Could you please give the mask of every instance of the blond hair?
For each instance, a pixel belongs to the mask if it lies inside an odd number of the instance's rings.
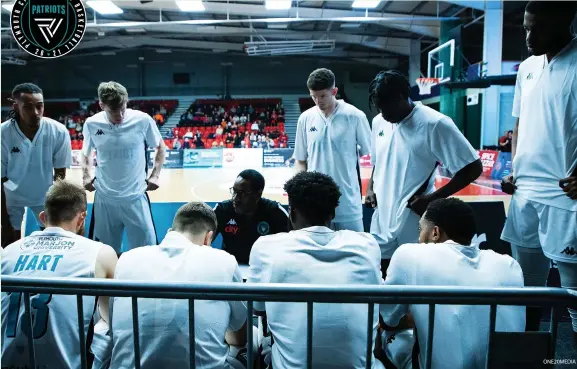
[[[108,106],[113,109],[120,108],[124,103],[128,101],[128,93],[126,88],[122,85],[113,81],[108,82],[103,82],[99,84],[98,91],[98,96],[100,101],[104,104]]]

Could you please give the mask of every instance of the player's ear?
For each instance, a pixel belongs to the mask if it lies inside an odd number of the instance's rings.
[[[39,215],[39,219],[41,223],[45,226],[46,226],[46,215],[45,211],[41,211]]]
[[[441,237],[441,231],[439,227],[438,226],[434,226],[432,230],[432,239],[435,243],[439,242],[439,241]]]
[[[213,231],[209,231],[205,236],[204,243],[204,245],[209,246],[211,245],[213,237],[214,232]]]

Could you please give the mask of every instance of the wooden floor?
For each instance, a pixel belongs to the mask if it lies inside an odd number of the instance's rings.
[[[240,170],[227,168],[185,169],[165,169],[161,172],[159,189],[149,193],[152,202],[186,202],[191,201],[218,202],[230,198],[229,190]],[[283,204],[287,204],[287,198],[283,190],[284,183],[295,173],[293,168],[262,168],[258,169],[265,178],[266,183],[263,196],[270,199],[275,200]],[[489,181],[483,181],[482,184],[473,184],[458,193],[457,196],[465,201],[503,201],[507,211],[510,197],[496,189],[496,186]],[[81,183],[81,170],[76,168],[70,170],[67,178],[79,184]],[[363,193],[371,173],[371,168],[361,168],[361,176],[363,184]],[[448,182],[449,178],[437,176],[436,181],[437,188]],[[89,194],[89,202],[93,202],[93,194]]]

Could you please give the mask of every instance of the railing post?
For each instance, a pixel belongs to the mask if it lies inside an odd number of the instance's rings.
[[[374,318],[373,320],[374,310],[374,304],[369,302],[368,307],[368,312],[367,335],[367,341],[366,364],[366,369],[370,369],[372,366],[372,360],[373,352],[372,348],[373,344]]]
[[[139,341],[139,334],[138,311],[138,304],[137,297],[132,297],[132,304],[133,326],[134,345],[135,355],[135,369],[141,369],[141,360],[140,362],[141,355]]]
[[[77,313],[78,317],[79,339],[79,344],[81,360],[81,369],[87,369],[87,356],[86,352],[85,333],[84,329],[83,302],[82,295],[77,295]]]
[[[558,310],[557,306],[552,306],[551,311],[551,316],[550,329],[551,337],[550,358],[555,358],[556,344],[557,337],[558,323]]]
[[[31,310],[30,299],[30,295],[28,292],[24,292],[25,315],[25,319],[27,319],[28,323],[28,332],[25,332],[28,338],[29,352],[30,365],[32,368],[36,368],[35,351],[34,345],[33,330],[33,325],[31,313],[30,308]]]
[[[488,337],[487,355],[486,360],[486,367],[487,369],[491,368],[491,362],[490,364],[491,356],[491,347],[494,335],[496,324],[496,318],[497,306],[491,303],[490,308],[490,321]]]
[[[253,357],[253,318],[252,320],[253,314],[253,301],[249,300],[247,303],[247,320],[246,324],[247,328],[247,368],[252,369],[254,360]]]
[[[312,369],[312,351],[313,331],[313,302],[307,302],[307,369]]]
[[[427,352],[426,353],[426,359],[425,368],[430,369],[432,365],[432,349],[434,330],[434,325],[436,304],[429,304],[429,314],[428,329],[428,333],[426,345]]]
[[[195,369],[195,318],[194,316],[195,312],[194,299],[188,299],[189,321],[189,347],[190,345],[189,352],[190,368]]]

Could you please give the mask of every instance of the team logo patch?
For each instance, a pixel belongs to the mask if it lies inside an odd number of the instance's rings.
[[[34,239],[27,239],[29,240],[25,240],[20,246],[21,250],[26,250],[32,247],[36,244],[36,240]]]
[[[531,73],[529,73],[526,78],[526,80],[532,80],[533,78],[533,74]]]
[[[560,253],[565,254],[571,256],[573,256],[577,254],[577,253],[573,247],[567,247]]]
[[[46,59],[58,58],[72,51],[80,42],[84,36],[86,23],[86,12],[81,0],[18,0],[14,4],[11,14],[11,28],[14,38],[22,49],[33,56]]]
[[[317,130],[318,129],[314,126],[310,128],[309,131],[310,132],[316,132]]]
[[[19,153],[21,152],[19,148],[17,147],[13,147],[11,151],[11,153]]]
[[[235,220],[236,219],[231,219],[227,222],[227,226],[224,229],[225,233],[229,233],[235,235],[239,232],[240,228]]]
[[[266,235],[269,233],[270,229],[270,227],[268,223],[264,221],[261,221],[257,226],[257,231],[259,234],[260,235]]]
[[[98,129],[96,133],[96,135],[104,135],[104,133],[102,129]]]
[[[384,132],[385,131],[381,130],[378,135],[381,137],[385,136],[384,135]]]

